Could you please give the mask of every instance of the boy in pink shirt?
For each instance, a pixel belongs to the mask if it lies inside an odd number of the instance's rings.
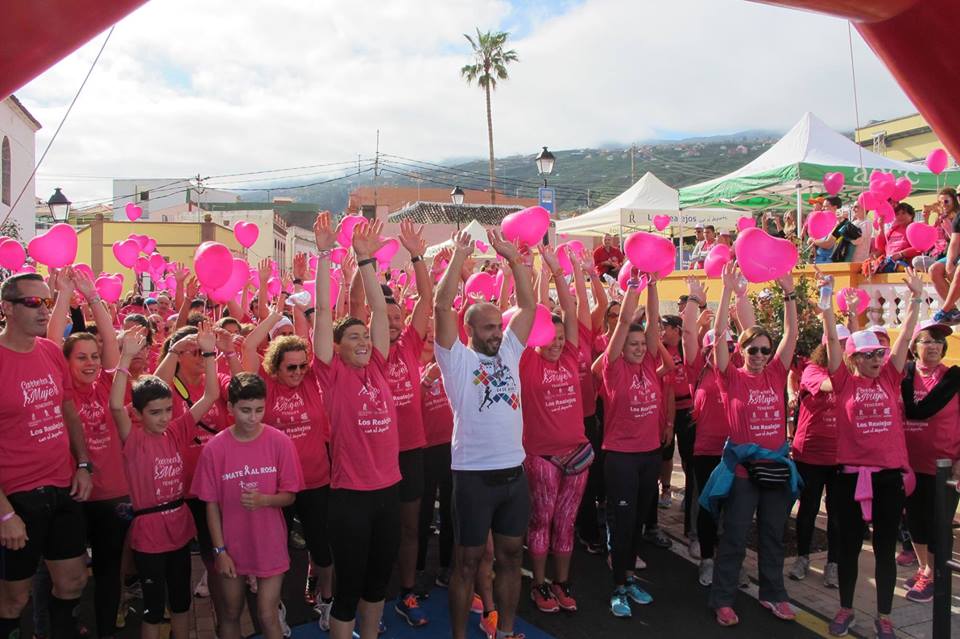
[[[267,387],[262,378],[252,373],[240,373],[232,378],[228,387],[228,409],[235,421],[234,425],[214,437],[203,449],[192,484],[192,492],[205,502],[217,569],[221,576],[225,609],[219,618],[218,636],[224,639],[240,639],[240,616],[243,610],[246,588],[245,577],[257,577],[257,608],[263,636],[268,639],[280,639],[283,635],[278,612],[283,575],[289,567],[287,547],[287,529],[281,508],[292,505],[298,491],[304,488],[303,474],[294,444],[286,434],[275,428],[266,428],[262,421],[266,404]]]
[[[144,609],[141,639],[157,639],[167,601],[172,614],[171,625],[175,638],[187,637],[189,633],[190,581],[191,562],[189,544],[197,532],[192,517],[185,503],[185,452],[190,440],[195,436],[197,423],[219,396],[213,356],[205,358],[206,382],[203,396],[179,417],[172,419],[173,403],[171,388],[157,376],[141,376],[133,386],[131,395],[134,412],[143,427],[133,428],[124,402],[130,363],[146,344],[145,328],[127,331],[123,339],[122,352],[110,392],[110,409],[124,447],[124,467],[129,485],[134,517],[130,535],[135,564],[143,586]],[[197,345],[205,352],[214,351],[215,339],[211,331],[204,329],[197,335]]]

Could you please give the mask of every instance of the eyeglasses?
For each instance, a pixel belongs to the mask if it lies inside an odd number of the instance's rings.
[[[870,351],[858,353],[866,359],[880,358],[884,357],[886,353],[886,349],[881,348]]]
[[[772,354],[772,348],[768,347],[750,346],[746,349],[749,356],[755,355],[759,353],[766,356]]]
[[[937,345],[942,346],[946,342],[942,340],[917,340],[916,343],[918,345],[923,345],[928,346],[933,345]]]
[[[306,362],[301,364],[291,364],[284,367],[286,371],[291,373],[298,371],[303,371],[307,369],[309,365]]]
[[[47,298],[36,296],[29,296],[27,297],[22,297],[5,300],[15,304],[19,304],[31,309],[37,309],[45,305],[47,309],[52,309],[55,303],[54,298]]]

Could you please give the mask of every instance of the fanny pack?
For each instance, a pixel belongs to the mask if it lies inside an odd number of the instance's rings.
[[[133,510],[133,517],[173,510],[185,504],[183,497],[175,500],[140,510]]]
[[[761,488],[780,488],[786,485],[790,481],[791,473],[789,466],[781,463],[751,463],[746,466],[749,478],[756,485]]]
[[[562,470],[565,475],[578,475],[587,469],[594,460],[595,454],[592,445],[588,442],[584,442],[566,454],[560,455],[547,456],[548,460]]]

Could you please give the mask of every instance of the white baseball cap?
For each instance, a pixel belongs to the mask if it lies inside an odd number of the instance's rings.
[[[921,321],[913,332],[913,339],[915,340],[921,331],[928,330],[940,337],[947,338],[953,331],[952,327],[946,324],[938,322],[932,319]]]
[[[838,336],[838,340],[842,343],[850,337],[851,333],[847,327],[843,325],[837,324],[836,329]],[[827,336],[828,335],[824,334],[821,341],[823,345],[827,343]]]
[[[870,330],[863,330],[852,333],[846,342],[845,352],[849,354],[869,352],[886,348],[880,342],[877,336],[877,332]]]
[[[709,329],[704,335],[702,342],[702,347],[705,348],[709,347],[714,346],[716,340],[715,337],[715,329]],[[725,339],[728,343],[734,341],[732,332],[729,329],[725,331]]]

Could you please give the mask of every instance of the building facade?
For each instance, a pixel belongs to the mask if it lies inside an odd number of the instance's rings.
[[[143,211],[142,220],[162,222],[181,218],[184,212],[193,211],[193,220],[198,222],[202,219],[199,210],[206,203],[235,203],[239,201],[238,194],[207,188],[198,191],[193,180],[186,178],[144,178],[140,179],[113,179],[113,220],[118,221],[128,221],[125,210],[127,204],[132,203],[141,207]]]
[[[385,187],[361,186],[349,194],[345,215],[363,215],[369,219],[379,219],[385,221],[388,216],[417,202],[451,203],[450,188]],[[537,198],[519,198],[497,193],[497,205],[514,206],[524,208],[538,205]],[[464,189],[464,204],[489,204],[489,192],[480,190]]]
[[[36,233],[35,218],[35,179],[32,175],[35,165],[35,136],[41,125],[14,95],[0,101],[0,230],[0,235],[4,235],[5,223],[14,225],[21,239],[28,242]],[[23,195],[17,200],[22,191]]]
[[[855,131],[855,141],[862,146],[874,152],[898,161],[911,162],[922,162],[933,149],[944,147],[936,134],[919,113],[889,120],[873,122]],[[956,158],[951,158],[948,167],[956,167]]]

